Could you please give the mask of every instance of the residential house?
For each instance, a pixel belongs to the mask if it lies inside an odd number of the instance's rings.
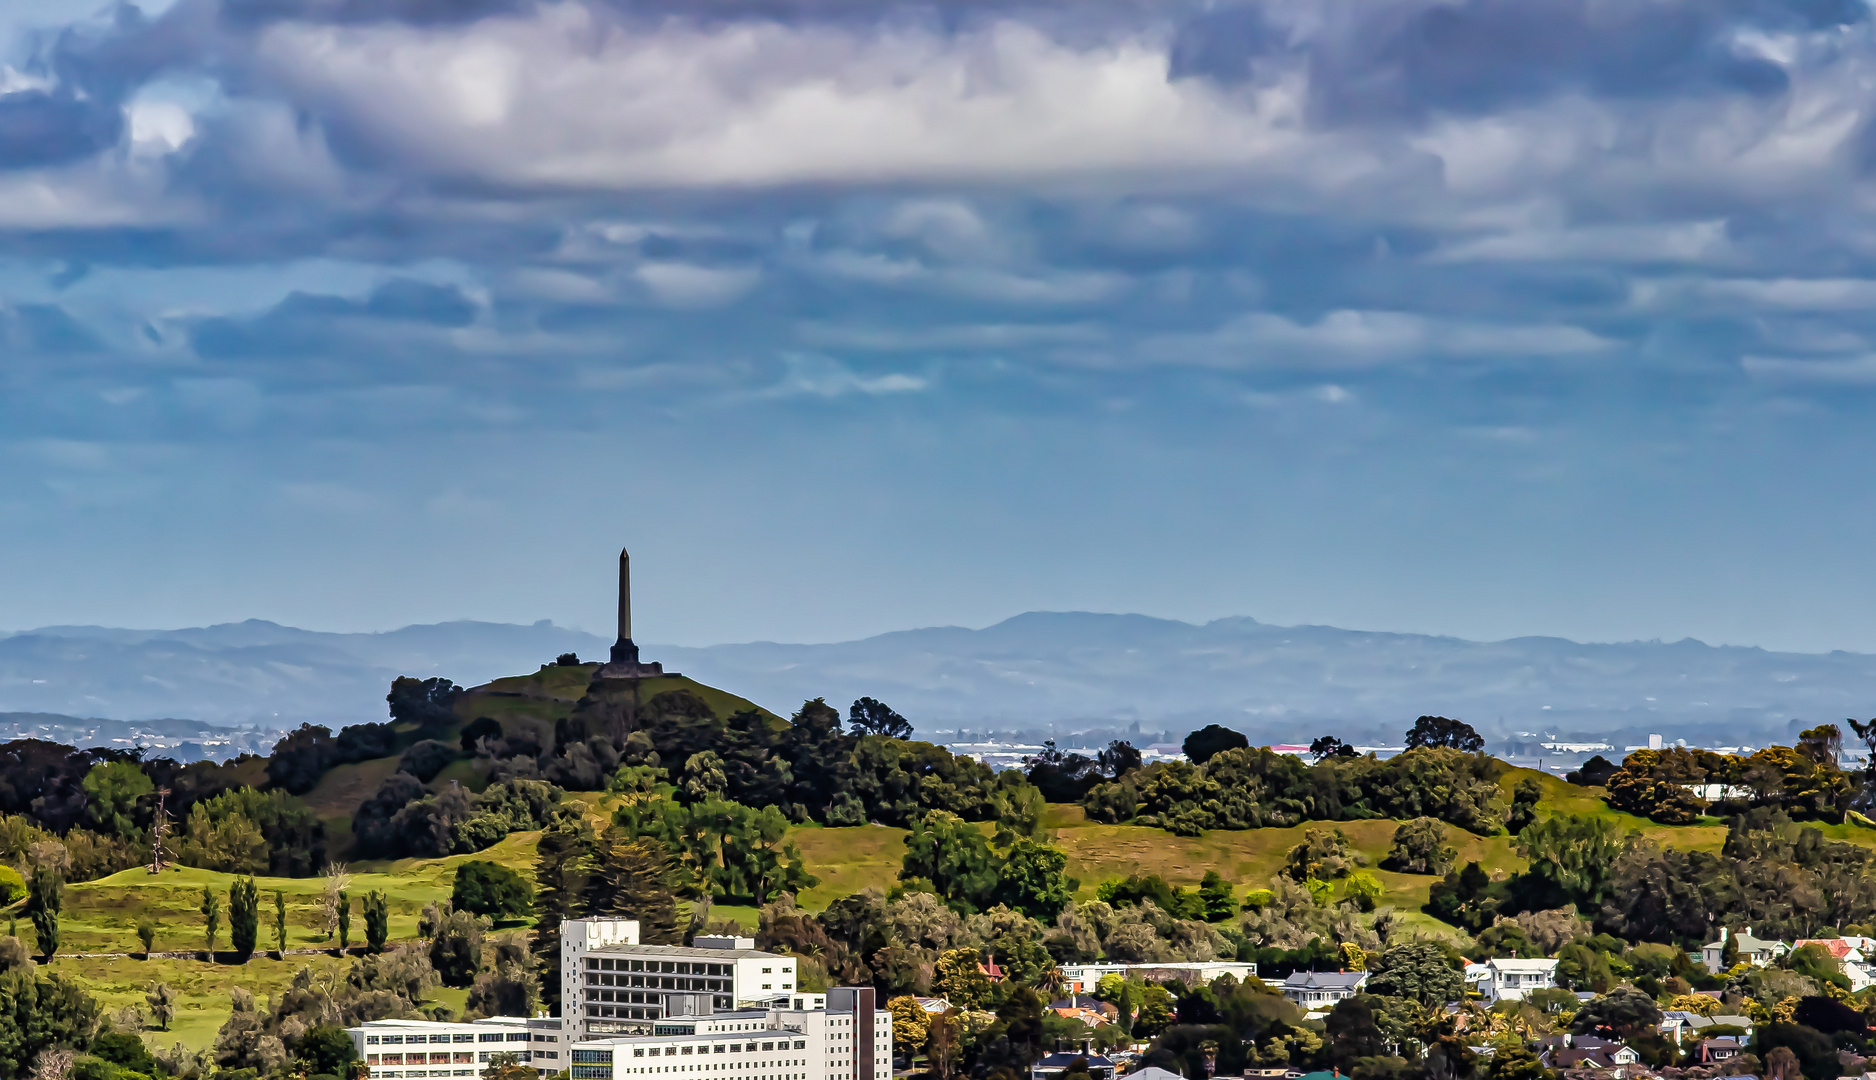
[[[1698,1060],[1703,1064],[1720,1063],[1736,1057],[1746,1049],[1747,1039],[1731,1036],[1721,1036],[1702,1040],[1698,1049]]]
[[[1307,1009],[1331,1006],[1340,1001],[1362,992],[1370,974],[1365,971],[1351,972],[1293,972],[1283,983],[1281,992],[1288,1000]]]
[[[1001,983],[1006,977],[1005,973],[996,963],[993,953],[987,957],[987,963],[979,963],[979,968],[991,984]]]
[[[1045,1056],[1031,1066],[1030,1080],[1059,1080],[1078,1062],[1085,1062],[1089,1075],[1095,1080],[1113,1080],[1116,1073],[1115,1063],[1105,1055],[1077,1052],[1057,1052]]]
[[[1520,1000],[1532,992],[1556,987],[1555,974],[1559,961],[1555,959],[1532,959],[1494,958],[1484,964],[1486,978],[1478,985],[1481,995],[1487,1003],[1503,1000]]]
[[[1565,1034],[1540,1040],[1540,1061],[1547,1068],[1560,1071],[1569,1069],[1622,1070],[1639,1062],[1639,1055],[1631,1048],[1620,1042],[1587,1035],[1579,1036]]]
[[[1112,1022],[1118,1017],[1118,1009],[1113,1005],[1088,995],[1075,995],[1068,998],[1052,1001],[1049,1006],[1050,1010],[1066,1019],[1076,1020],[1090,1027],[1098,1027]]]
[[[1752,935],[1750,925],[1730,935],[1737,950],[1739,960],[1752,966],[1763,966],[1790,952],[1790,947],[1783,942],[1758,938]],[[1702,946],[1701,959],[1710,972],[1716,974],[1722,970],[1722,958],[1730,932],[1722,928],[1718,939]]]
[[[1793,951],[1809,945],[1821,946],[1840,963],[1842,971],[1850,983],[1850,992],[1856,993],[1876,983],[1876,972],[1871,963],[1872,951],[1864,945],[1871,940],[1867,938],[1839,938],[1823,939],[1799,939],[1792,944]]]
[[[1686,1037],[1706,1038],[1705,1032],[1717,1027],[1736,1027],[1743,1033],[1743,1037],[1749,1040],[1753,1032],[1753,1022],[1749,1017],[1735,1014],[1719,1014],[1708,1016],[1681,1010],[1671,1010],[1663,1013],[1663,1018],[1657,1030],[1671,1041],[1677,1042]]]

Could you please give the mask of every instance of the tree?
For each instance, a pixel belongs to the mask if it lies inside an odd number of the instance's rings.
[[[579,666],[582,662],[577,654],[573,652],[568,652],[557,655],[555,662],[556,666],[566,667]]]
[[[324,868],[322,902],[323,927],[325,937],[329,942],[337,928],[340,898],[345,895],[351,881],[351,877],[344,863],[328,862]]]
[[[399,761],[398,771],[408,773],[426,784],[458,757],[458,748],[446,742],[431,739],[419,741],[406,749]]]
[[[1507,831],[1513,835],[1517,835],[1536,819],[1536,808],[1542,797],[1542,786],[1532,777],[1524,777],[1514,788],[1512,805],[1508,813],[1506,825]]]
[[[1652,1030],[1661,1023],[1662,1013],[1652,996],[1628,986],[1619,986],[1583,1004],[1572,1019],[1571,1029],[1578,1034],[1598,1033],[1624,1039]]]
[[[935,966],[933,985],[945,998],[961,1008],[969,1009],[981,1007],[990,997],[991,985],[981,966],[981,955],[976,948],[960,948],[947,951],[941,954]]]
[[[914,732],[913,725],[905,718],[885,704],[870,697],[862,697],[851,704],[849,712],[849,726],[856,733],[903,740],[910,739]]]
[[[914,997],[901,995],[887,1001],[887,1007],[893,1018],[893,1044],[896,1049],[903,1049],[908,1061],[924,1048],[931,1026],[931,1017]]]
[[[474,753],[482,739],[496,740],[502,738],[503,730],[499,722],[490,717],[482,716],[465,725],[460,735],[459,742],[464,753]]]
[[[211,887],[205,886],[202,893],[202,902],[200,908],[204,918],[206,948],[212,958],[215,951],[215,944],[220,931],[221,909],[220,898],[216,895]]]
[[[1596,911],[1612,889],[1611,872],[1628,843],[1616,824],[1606,818],[1560,814],[1525,827],[1517,836],[1517,851],[1530,862],[1530,874],[1547,887],[1550,901],[1537,906],[1552,907],[1574,902],[1580,911]]]
[[[1021,837],[1009,848],[997,873],[999,884],[997,892],[999,899],[1013,909],[1038,920],[1052,922],[1071,900],[1080,882],[1066,874],[1067,858],[1062,849]]]
[[[679,944],[684,932],[678,924],[674,883],[678,870],[666,848],[657,839],[631,836],[616,828],[608,829],[594,857],[586,891],[585,909],[592,916],[638,919],[642,944]]]
[[[1232,885],[1228,882],[1214,869],[1208,869],[1201,882],[1198,893],[1205,922],[1222,922],[1230,920],[1237,912],[1238,906]]]
[[[146,957],[153,951],[154,942],[157,935],[158,927],[153,921],[146,917],[140,920],[136,928],[136,932]]]
[[[256,947],[258,937],[259,899],[256,884],[253,877],[232,881],[229,890],[229,923],[231,943],[234,950],[243,961],[251,956]]]
[[[351,909],[349,893],[341,891],[339,898],[338,921],[338,932],[342,953],[349,950],[349,945],[351,926]]]
[[[545,828],[536,848],[535,879],[537,886],[534,910],[535,922],[529,944],[543,979],[543,993],[551,1012],[559,1013],[560,990],[560,927],[563,921],[583,914],[596,838],[591,827],[582,816],[569,816]]]
[[[127,761],[112,761],[96,765],[85,776],[82,784],[87,800],[87,814],[99,832],[128,841],[141,839],[142,830],[137,821],[140,800],[154,793],[154,784],[135,763]]]
[[[274,897],[274,930],[276,942],[276,950],[284,959],[287,934],[286,904],[283,891],[276,889]]]
[[[1418,817],[1397,826],[1389,854],[1382,864],[1386,869],[1407,873],[1444,875],[1451,870],[1456,851],[1446,843],[1448,833],[1445,824],[1431,817]]]
[[[1298,882],[1313,880],[1327,881],[1346,877],[1358,864],[1358,857],[1345,834],[1339,829],[1309,828],[1305,832],[1303,841],[1290,850],[1283,873]]]
[[[430,940],[429,955],[432,965],[445,985],[456,987],[468,986],[481,968],[487,919],[466,911],[457,911],[446,907],[436,913],[434,919],[435,927]]]
[[[41,954],[49,964],[59,948],[60,930],[64,883],[61,870],[56,859],[47,858],[40,861],[34,866],[26,907],[27,914],[37,936]]]
[[[1142,767],[1142,753],[1129,742],[1122,740],[1113,740],[1106,749],[1101,750],[1096,757],[1097,763],[1102,772],[1117,781]]]
[[[956,1009],[950,1009],[943,1013],[932,1017],[926,1041],[928,1062],[937,1080],[948,1080],[952,1075],[960,1044],[960,1025]]]
[[[451,902],[453,908],[487,916],[497,921],[524,917],[533,909],[534,892],[522,876],[503,865],[484,861],[469,861],[459,864],[455,874]]]
[[[342,1026],[320,1025],[307,1030],[295,1043],[295,1056],[305,1063],[308,1074],[344,1076],[348,1065],[357,1055],[351,1038]]]
[[[1190,733],[1182,744],[1182,750],[1189,761],[1196,765],[1202,765],[1218,754],[1231,749],[1248,748],[1249,740],[1243,733],[1215,724],[1210,724],[1200,730]]]
[[[1471,726],[1461,721],[1444,717],[1422,715],[1406,734],[1405,745],[1407,750],[1429,747],[1443,747],[1476,754],[1483,750],[1484,740]]]
[[[388,901],[383,891],[374,890],[367,893],[362,900],[362,907],[365,924],[368,947],[371,953],[382,953],[388,936]]]
[[[1387,1052],[1386,1040],[1376,1021],[1376,998],[1365,994],[1357,994],[1337,1002],[1325,1019],[1325,1043],[1330,1052],[1332,1062],[1342,1070],[1351,1070],[1358,1059],[1385,1056]]]
[[[1389,945],[1372,966],[1368,989],[1372,994],[1414,1000],[1429,1009],[1439,1008],[1450,1002],[1463,1000],[1465,992],[1463,972],[1446,949],[1432,942],[1408,941]]]
[[[1323,735],[1313,740],[1309,748],[1312,759],[1317,762],[1331,757],[1344,758],[1358,756],[1354,747],[1346,743],[1338,737],[1331,735]]]

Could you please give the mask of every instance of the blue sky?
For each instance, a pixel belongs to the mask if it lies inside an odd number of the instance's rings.
[[[1870,569],[1876,420],[1876,34],[1865,4],[1822,0],[1413,0],[886,4],[801,1],[183,0],[145,5],[13,0],[0,19],[0,627],[79,622],[166,627],[256,617],[337,630],[466,617],[606,627],[612,551],[634,547],[641,637],[650,641],[829,640],[938,622],[981,625],[1030,608],[1130,611],[1197,620],[1227,615],[1483,637],[1681,638],[1809,650],[1876,649],[1876,574]]]

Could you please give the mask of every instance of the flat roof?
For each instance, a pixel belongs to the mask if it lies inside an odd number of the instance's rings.
[[[635,945],[624,943],[608,943],[589,947],[587,953],[625,953],[699,959],[752,958],[794,959],[767,951],[752,949],[711,949],[681,946]]]

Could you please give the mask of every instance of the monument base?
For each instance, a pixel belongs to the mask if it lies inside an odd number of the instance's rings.
[[[677,676],[678,672],[664,672],[661,663],[611,662],[601,666],[595,674],[595,679],[637,679],[667,676]]]
[[[638,647],[628,638],[622,638],[611,647],[609,662],[602,666],[596,674],[596,678],[617,679],[635,679],[662,676],[668,674],[663,671],[661,663],[640,663]]]

